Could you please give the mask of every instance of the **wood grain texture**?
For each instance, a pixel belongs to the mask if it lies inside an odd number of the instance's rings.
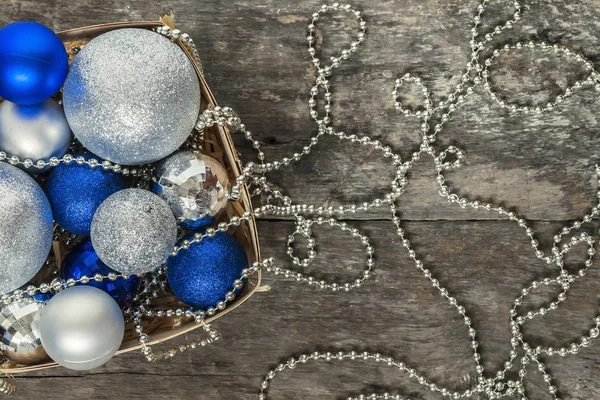
[[[249,303],[217,323],[226,340],[204,351],[188,353],[162,364],[146,364],[138,354],[123,355],[88,375],[57,368],[19,378],[19,399],[254,399],[263,374],[288,356],[314,350],[362,348],[396,356],[438,383],[466,389],[475,377],[465,327],[412,265],[396,237],[387,210],[380,210],[352,217],[350,223],[370,234],[376,249],[376,274],[370,283],[346,296],[326,293],[267,275],[265,283],[271,290],[256,295]],[[269,157],[281,158],[307,144],[315,130],[307,113],[307,93],[315,77],[308,61],[305,42],[307,18],[321,4],[321,0],[168,0],[147,2],[136,0],[5,0],[0,3],[0,24],[23,19],[36,20],[58,30],[111,21],[154,19],[172,8],[178,27],[195,38],[203,60],[208,81],[221,105],[232,106],[261,141]],[[596,188],[593,172],[600,144],[597,94],[590,90],[571,98],[555,113],[541,117],[516,118],[498,107],[485,93],[477,93],[451,118],[436,144],[440,150],[452,143],[467,151],[467,166],[447,174],[453,188],[465,195],[502,202],[536,223],[543,249],[549,248],[553,233],[591,207]],[[408,71],[422,77],[436,100],[444,97],[457,82],[468,57],[469,23],[477,2],[457,0],[356,0],[370,25],[364,48],[333,78],[335,127],[350,133],[373,135],[407,157],[419,147],[418,121],[401,117],[393,108],[389,96],[395,78]],[[411,173],[412,180],[400,203],[406,231],[427,266],[469,311],[477,327],[486,369],[498,369],[509,351],[508,311],[513,300],[528,281],[556,273],[535,259],[528,242],[517,227],[490,214],[467,211],[446,204],[437,194],[431,160],[424,157]],[[325,138],[312,155],[271,179],[297,202],[328,206],[367,200],[384,193],[393,173],[379,155]],[[351,364],[335,369],[328,365],[301,367],[275,381],[272,399],[339,399],[365,391],[396,391],[413,399],[439,399],[384,366]],[[495,45],[536,38],[571,46],[597,63],[600,59],[600,1],[526,1],[523,20]],[[501,93],[523,102],[545,101],[583,73],[575,65],[555,61],[550,54],[533,63],[527,52],[506,58],[492,79]],[[527,337],[559,348],[585,332],[598,307],[600,275],[596,268],[577,286],[562,310],[526,327]],[[600,399],[600,350],[596,344],[578,356],[547,360],[563,399]],[[364,257],[348,239],[323,227],[315,231],[322,240],[313,272],[342,279],[360,271]],[[271,220],[259,222],[263,253],[286,264],[284,240],[292,228],[291,222]],[[323,30],[325,58],[348,39],[351,26],[333,17],[334,25]],[[540,375],[534,372],[527,381],[534,399],[548,399]],[[508,14],[502,2],[492,2],[484,27]],[[238,148],[245,158],[249,148],[240,140]],[[572,257],[581,263],[583,254]]]

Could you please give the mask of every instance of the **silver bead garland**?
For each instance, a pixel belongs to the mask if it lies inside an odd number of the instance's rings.
[[[527,399],[524,380],[532,366],[540,371],[552,399],[560,399],[551,375],[546,369],[543,358],[558,355],[562,357],[580,352],[600,335],[600,314],[593,318],[588,332],[562,348],[542,347],[525,341],[521,328],[527,321],[541,317],[557,309],[567,298],[572,283],[583,277],[593,265],[596,239],[585,233],[576,233],[600,214],[600,204],[594,205],[588,213],[556,234],[549,254],[541,249],[533,230],[524,218],[498,205],[472,200],[454,193],[445,182],[444,172],[463,166],[466,152],[452,145],[440,151],[432,146],[452,113],[480,86],[502,107],[515,114],[538,114],[551,111],[565,99],[580,90],[591,87],[600,92],[600,76],[589,59],[563,46],[539,42],[518,43],[493,50],[492,55],[482,62],[480,54],[494,38],[512,28],[521,18],[521,4],[517,1],[509,1],[513,16],[485,34],[480,33],[479,24],[490,0],[483,0],[477,7],[471,30],[470,59],[461,77],[461,81],[447,97],[434,105],[428,89],[420,78],[407,73],[396,81],[391,95],[394,106],[403,115],[420,119],[423,137],[419,150],[405,161],[388,146],[365,136],[347,135],[331,128],[331,87],[329,80],[334,70],[358,50],[366,35],[366,24],[361,13],[350,6],[337,3],[323,6],[314,14],[308,27],[308,50],[312,64],[318,69],[315,84],[310,90],[309,111],[317,126],[317,133],[301,151],[277,161],[267,162],[258,142],[231,108],[225,107],[205,110],[199,117],[195,128],[200,132],[212,126],[228,126],[242,134],[257,152],[258,163],[247,163],[229,194],[230,201],[238,201],[242,185],[248,185],[253,196],[263,196],[263,204],[254,210],[254,217],[271,215],[295,217],[296,229],[287,239],[287,252],[292,264],[304,268],[311,264],[317,256],[315,239],[312,235],[312,225],[330,225],[357,238],[365,247],[367,255],[366,268],[360,277],[349,282],[318,281],[309,275],[275,266],[272,258],[254,262],[233,284],[233,288],[240,288],[244,279],[261,270],[324,289],[335,291],[348,291],[360,286],[371,276],[374,265],[374,250],[365,234],[332,217],[362,212],[387,205],[390,209],[394,226],[404,248],[424,277],[460,315],[471,343],[478,378],[470,389],[458,391],[439,386],[402,362],[378,353],[364,352],[315,352],[291,358],[267,373],[259,388],[258,400],[266,400],[269,387],[275,377],[287,370],[292,370],[303,364],[317,362],[339,363],[359,360],[385,365],[395,369],[426,389],[451,399],[471,398],[482,395],[490,399],[512,396]],[[432,158],[440,195],[451,204],[484,212],[494,212],[521,227],[537,258],[549,265],[555,264],[560,270],[556,277],[531,282],[514,301],[510,311],[511,349],[502,369],[485,377],[476,332],[466,310],[434,276],[414,250],[402,227],[398,200],[408,183],[407,175],[416,160],[428,156]],[[383,198],[361,203],[328,208],[305,204],[293,204],[291,199],[273,188],[266,178],[267,173],[289,165],[307,155],[325,134],[381,151],[397,171],[388,192]],[[159,296],[167,285],[164,266],[144,276],[144,285],[131,307],[124,312],[134,324],[145,358],[150,361],[165,359],[185,350],[205,346],[219,340],[220,335],[205,322],[205,317],[214,315],[236,297],[234,290],[228,292],[222,301],[206,310],[196,310],[191,308],[155,309],[149,306],[150,300]],[[591,73],[587,78],[576,82],[553,100],[544,105],[528,107],[500,98],[491,84],[492,66],[503,54],[525,48],[540,51],[551,51],[579,62]],[[150,338],[144,331],[141,318],[169,318],[174,316],[189,318],[201,325],[208,338],[157,353],[148,345]],[[354,40],[324,67],[316,56],[314,34],[321,17],[330,12],[342,12],[357,20],[358,28]],[[116,279],[127,276],[112,274],[65,281],[57,277],[53,282],[0,297],[0,302],[6,304],[24,295],[63,289],[77,283],[86,283],[91,280]],[[526,297],[542,287],[556,286],[560,290],[554,300],[534,311],[520,314],[520,307]],[[173,255],[190,244],[237,226],[253,216],[247,212],[200,233],[174,248]],[[404,84],[417,85],[425,97],[421,109],[411,109],[402,104],[400,90]],[[564,256],[578,245],[587,245],[587,259],[575,274],[564,269]],[[76,159],[76,162],[136,176],[150,176],[149,168],[130,170],[111,163]],[[189,36],[165,26],[157,29],[158,33],[180,42],[195,58],[199,56]],[[45,168],[45,161],[20,160],[0,152],[0,159],[27,167]],[[352,400],[404,399],[399,394],[373,393],[347,399]],[[307,242],[307,256],[302,259],[294,254],[292,243],[301,235]],[[61,159],[50,159],[50,165],[74,161],[68,154]],[[0,378],[0,391],[11,391],[10,384]],[[318,100],[324,101],[324,114],[317,112]],[[508,371],[516,371],[519,379],[507,379]],[[600,167],[595,170],[600,183]]]

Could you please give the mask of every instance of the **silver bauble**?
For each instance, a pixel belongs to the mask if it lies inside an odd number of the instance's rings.
[[[18,156],[21,160],[30,159],[34,162],[38,160],[48,160],[52,157],[62,157],[67,151],[72,139],[71,132],[62,108],[54,100],[50,99],[42,103],[31,105],[19,105],[6,101],[0,103],[0,149],[10,155]],[[39,172],[39,169],[28,169],[28,172]]]
[[[0,162],[0,293],[6,293],[19,288],[31,280],[44,264],[49,253],[53,238],[53,220],[51,208],[49,202],[41,188],[31,177],[21,170],[5,162]]]
[[[0,312],[0,338],[1,336],[0,348],[3,354],[11,360],[19,364],[28,365],[40,363],[48,359],[48,356],[41,344],[39,329],[39,312],[45,304],[43,302],[39,302],[28,296],[14,301],[5,307]]]
[[[111,268],[124,274],[141,274],[154,270],[162,264],[173,250],[176,241],[177,233],[176,221],[170,208],[160,197],[148,191],[140,189],[125,189],[110,196],[99,206],[93,218],[91,226],[91,238],[93,246],[100,259]]]
[[[124,335],[124,318],[118,305],[110,295],[95,287],[82,285],[70,287],[60,292],[47,302],[46,306],[40,311],[39,329],[42,344],[48,355],[57,363],[67,368],[77,370],[87,370],[99,367],[111,359],[121,345]]]
[[[85,45],[75,58],[64,84],[63,101],[66,115],[74,134],[87,149],[98,156],[123,165],[135,165],[154,162],[167,156],[180,147],[192,131],[200,111],[200,92],[199,81],[192,64],[182,49],[165,37],[148,30],[128,28],[111,31],[98,36]]]
[[[156,181],[153,187],[153,191],[166,201],[179,221],[196,221],[209,216],[214,218],[227,204],[226,192],[229,188],[229,180],[225,168],[215,159],[206,155],[196,154],[190,151],[184,151],[173,154],[161,163],[155,172]]]

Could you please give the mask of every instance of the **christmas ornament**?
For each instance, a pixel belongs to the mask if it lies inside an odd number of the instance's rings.
[[[107,362],[116,352],[120,346],[124,335],[124,318],[118,305],[111,296],[98,288],[83,285],[70,287],[60,292],[53,297],[40,312],[39,329],[42,345],[52,360],[67,368],[77,370],[89,370],[100,366]]]
[[[218,302],[223,301],[227,292],[234,289],[233,282],[241,277],[243,269],[248,268],[248,261],[245,251],[233,237],[224,232],[217,232],[215,236],[203,238],[200,242],[192,242],[189,247],[180,249],[178,253],[167,260],[167,274],[169,284],[174,294],[186,304],[205,310],[210,307],[216,306]]]
[[[39,311],[44,306],[44,302],[39,302],[29,296],[15,300],[0,311],[0,348],[5,356],[14,362],[25,365],[36,364],[44,361],[49,358],[41,345],[39,330]]]
[[[123,165],[134,165],[153,162],[163,158],[175,151],[183,144],[193,129],[200,110],[200,95],[199,82],[192,64],[180,47],[163,36],[148,30],[128,28],[116,30],[100,35],[89,42],[75,58],[66,80],[63,92],[63,101],[68,121],[75,135],[85,147],[98,156]]]
[[[122,273],[129,274],[142,274],[153,270],[161,265],[173,249],[176,241],[177,231],[176,221],[168,205],[159,197],[151,192],[140,189],[126,189],[110,196],[101,204],[93,218],[91,229],[91,239],[94,247],[100,259],[110,267]]]
[[[205,228],[209,227],[215,223],[215,218],[211,216],[207,216],[197,220],[185,220],[180,222],[179,225],[183,230],[187,231],[191,231],[204,232]]]
[[[80,235],[89,235],[93,215],[102,202],[111,195],[128,187],[123,176],[114,172],[105,170],[100,167],[92,168],[88,165],[72,162],[68,164],[62,163],[52,169],[48,175],[45,190],[51,205],[55,220],[60,226],[73,233]],[[90,157],[89,153],[75,156],[81,156],[87,161]]]
[[[61,107],[52,98],[41,103],[30,105],[20,105],[6,101],[0,103],[0,149],[11,155],[19,157],[21,161],[28,159],[33,161],[42,160],[48,160],[52,157],[60,158],[66,153],[72,138],[71,132]],[[35,168],[29,171],[40,171]]]
[[[225,208],[227,201],[226,192],[229,188],[229,180],[225,168],[216,160],[209,156],[201,154],[197,155],[189,150],[173,154],[160,164],[155,173],[155,182],[153,186],[153,191],[166,201],[183,228],[189,230],[195,230],[213,224],[216,215]]]
[[[48,99],[60,89],[66,77],[68,66],[68,57],[64,45],[55,33],[45,26],[34,22],[23,21],[9,24],[0,29],[0,97],[18,104],[33,104],[40,103]]]
[[[110,268],[100,260],[94,249],[90,240],[86,240],[75,247],[69,252],[62,263],[61,272],[61,276],[66,280],[71,278],[77,280],[84,276],[92,278],[97,274],[106,275],[117,272]],[[119,305],[122,308],[130,304],[134,297],[139,286],[140,281],[136,276],[132,275],[128,279],[118,278],[115,280],[105,279],[99,282],[91,279],[86,285],[98,288],[109,294]]]
[[[53,220],[50,205],[43,191],[31,177],[21,170],[5,162],[0,162],[0,293],[6,293],[16,289],[28,282],[39,270],[43,265],[51,247],[53,235]]]

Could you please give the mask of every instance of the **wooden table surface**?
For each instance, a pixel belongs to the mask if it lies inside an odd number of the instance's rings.
[[[315,349],[349,350],[353,348],[377,351],[397,357],[438,383],[459,389],[472,386],[475,373],[465,329],[458,317],[414,267],[395,234],[387,209],[349,217],[348,222],[370,234],[376,249],[376,274],[368,284],[349,294],[336,294],[302,286],[280,277],[266,276],[264,282],[271,289],[255,296],[247,304],[216,323],[225,339],[216,345],[157,364],[147,364],[138,353],[118,357],[101,368],[85,374],[58,368],[18,378],[18,399],[255,399],[262,376],[280,360]],[[3,0],[0,4],[0,24],[26,19],[38,21],[58,30],[112,21],[155,19],[172,8],[178,27],[195,39],[204,63],[207,79],[221,105],[232,106],[261,141],[268,156],[279,158],[302,148],[316,131],[307,113],[308,91],[316,76],[308,61],[305,42],[307,19],[320,5],[320,1],[262,0]],[[600,143],[597,93],[589,89],[566,101],[556,113],[524,118],[510,115],[479,89],[450,120],[435,145],[440,149],[452,143],[467,151],[467,165],[447,175],[453,189],[464,195],[500,202],[524,215],[537,228],[542,249],[551,247],[553,233],[591,208],[596,190],[594,171]],[[348,133],[372,135],[407,157],[420,145],[418,120],[401,117],[390,101],[394,79],[409,71],[420,75],[431,89],[435,101],[450,93],[469,57],[468,39],[476,1],[448,0],[355,0],[370,24],[367,39],[359,53],[342,67],[333,80],[335,127]],[[400,202],[405,231],[426,264],[467,308],[478,331],[485,369],[498,370],[510,351],[509,312],[513,300],[529,281],[555,275],[557,270],[539,263],[517,225],[491,215],[450,206],[438,195],[431,160],[424,156],[411,173],[411,182]],[[328,206],[368,200],[384,193],[394,172],[376,153],[326,137],[310,156],[271,179],[297,202]],[[326,365],[301,367],[274,382],[272,399],[340,399],[363,392],[392,390],[413,399],[439,399],[388,367],[356,363],[337,368]],[[519,40],[538,39],[565,44],[600,62],[600,1],[536,0],[525,2],[523,19],[511,32],[497,40],[498,46]],[[498,69],[494,79],[501,93],[519,101],[545,101],[583,73],[581,69],[552,55],[523,52]],[[554,314],[527,326],[525,336],[541,344],[561,347],[587,332],[598,307],[600,273],[594,267],[584,281],[576,283],[568,301]],[[577,356],[547,358],[562,399],[600,399],[600,348],[596,343]],[[361,270],[365,258],[358,245],[328,228],[318,228],[319,258],[311,270],[325,277],[344,277]],[[272,219],[258,222],[263,253],[286,265],[285,238],[292,230],[292,222]],[[338,19],[324,30],[326,56],[346,38],[353,26]],[[526,378],[532,399],[549,399],[539,372]],[[491,4],[487,21],[499,21],[508,13],[505,1]],[[239,151],[247,155],[249,148],[240,141]],[[584,256],[579,252],[572,260],[581,263]]]

